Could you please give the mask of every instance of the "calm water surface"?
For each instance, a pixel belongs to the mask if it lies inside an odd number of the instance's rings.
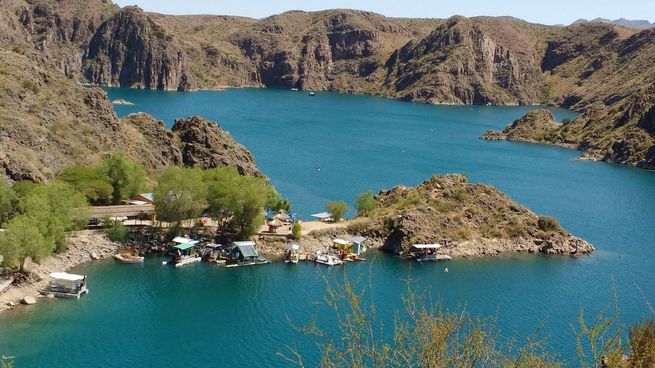
[[[331,316],[320,303],[324,294],[323,281],[347,273],[349,278],[371,280],[371,295],[381,308],[380,317],[389,322],[410,277],[418,289],[427,290],[449,308],[465,304],[473,313],[496,316],[504,337],[530,335],[542,321],[551,348],[572,361],[575,355],[573,327],[580,309],[593,313],[611,303],[614,284],[625,323],[633,322],[649,313],[646,301],[655,302],[655,232],[655,175],[650,172],[602,163],[576,161],[577,152],[546,146],[481,141],[477,138],[487,129],[499,129],[531,108],[524,107],[456,107],[413,104],[370,97],[318,93],[316,97],[280,90],[229,90],[222,92],[181,93],[109,89],[109,97],[130,99],[136,106],[115,106],[120,117],[136,111],[147,111],[171,126],[175,118],[198,114],[218,122],[255,155],[259,166],[283,194],[292,200],[296,212],[304,218],[321,210],[328,199],[352,201],[357,193],[403,184],[415,185],[435,173],[463,172],[472,181],[495,185],[539,214],[556,215],[568,230],[593,242],[599,250],[592,256],[580,258],[529,256],[450,262],[448,274],[440,266],[411,264],[379,253],[370,254],[374,262],[333,269],[304,264],[294,267],[278,264],[254,268],[228,270],[204,264],[178,270],[161,266],[161,259],[149,259],[144,266],[128,266],[105,262],[78,269],[90,276],[91,294],[78,301],[47,302],[0,316],[0,353],[16,355],[18,367],[119,367],[286,366],[276,354],[294,343],[312,364],[317,357],[313,343],[293,330],[286,316],[298,324],[313,318],[330,331]],[[569,111],[554,109],[558,119],[574,116]]]

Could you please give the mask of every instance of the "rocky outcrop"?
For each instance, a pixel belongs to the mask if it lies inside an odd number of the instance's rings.
[[[516,120],[501,132],[497,131],[489,131],[480,137],[483,139],[490,140],[505,140],[532,143],[562,143],[561,138],[557,133],[560,126],[556,121],[551,111],[546,109],[538,109],[529,112],[522,117]]]
[[[192,82],[186,66],[186,54],[177,43],[173,36],[140,9],[136,7],[126,7],[100,26],[90,41],[84,56],[84,74],[93,83],[110,86],[133,87],[150,89],[186,91],[192,89]]]
[[[437,175],[414,188],[399,186],[387,191],[382,191],[375,197],[377,205],[369,219],[361,219],[360,231],[382,249],[397,254],[406,254],[416,243],[438,243],[444,245],[439,252],[456,257],[470,257],[496,255],[504,253],[519,252],[571,255],[579,255],[591,252],[595,249],[591,244],[564,231],[554,219],[538,216],[493,187],[479,184],[470,184],[464,175]]]
[[[191,165],[205,168],[226,165],[234,166],[241,174],[261,175],[251,154],[242,146],[238,144],[216,124],[200,118],[183,119],[177,124],[176,133],[170,130],[162,123],[145,114],[131,115],[121,121],[117,118],[105,92],[96,88],[84,88],[57,72],[41,67],[26,57],[12,52],[0,51],[0,64],[2,68],[0,90],[0,114],[3,118],[0,133],[0,179],[23,180],[41,182],[50,180],[63,168],[76,164],[92,164],[114,152],[121,152],[141,163],[153,174],[161,172],[165,167],[173,165]]]
[[[175,120],[172,131],[180,141],[182,160],[185,165],[204,169],[222,166],[229,166],[234,168],[242,175],[262,176],[251,153],[243,146],[235,141],[229,133],[222,130],[219,125],[198,116]]]

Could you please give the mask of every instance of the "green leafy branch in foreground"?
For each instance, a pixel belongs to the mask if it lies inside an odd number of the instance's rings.
[[[499,332],[493,319],[474,317],[464,309],[450,311],[432,303],[428,295],[419,295],[409,287],[401,309],[395,313],[393,327],[389,332],[378,318],[375,303],[363,301],[367,293],[352,283],[345,277],[326,284],[327,293],[324,302],[334,314],[338,333],[331,334],[323,330],[314,322],[304,327],[294,327],[300,332],[313,338],[321,354],[320,367],[384,368],[391,367],[469,368],[482,367],[515,368],[555,368],[567,366],[557,355],[546,349],[547,338],[539,337],[540,328],[519,344],[515,338],[510,343],[502,344],[498,342]],[[589,324],[584,315],[580,313],[580,326],[577,332],[577,348],[581,367],[600,368],[652,368],[655,361],[655,321],[647,319],[631,327],[627,345],[621,342],[623,329],[616,306],[612,314],[599,313]],[[289,354],[277,353],[288,363],[304,368],[303,353],[293,346],[289,346]]]

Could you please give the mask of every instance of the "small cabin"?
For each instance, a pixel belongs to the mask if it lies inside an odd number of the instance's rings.
[[[256,244],[252,241],[241,241],[237,242],[234,242],[234,247],[230,251],[230,258],[243,262],[255,261],[259,259],[259,256],[255,248]]]

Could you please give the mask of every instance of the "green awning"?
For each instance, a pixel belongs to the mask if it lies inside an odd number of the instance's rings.
[[[179,244],[173,247],[181,250],[186,250],[193,247],[194,246],[199,242],[195,241],[193,242],[191,242]]]

